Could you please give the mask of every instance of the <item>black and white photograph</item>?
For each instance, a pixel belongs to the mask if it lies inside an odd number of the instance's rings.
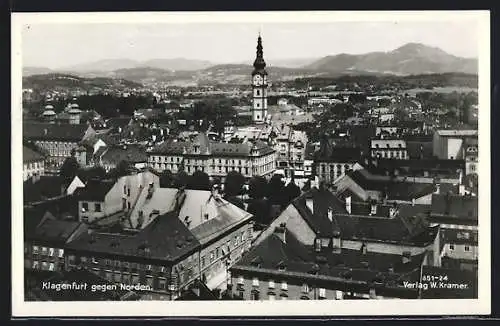
[[[490,312],[490,84],[489,11],[423,12],[323,12],[213,12],[45,13],[12,15],[12,271],[13,315],[26,316],[189,316],[312,315],[485,314]]]

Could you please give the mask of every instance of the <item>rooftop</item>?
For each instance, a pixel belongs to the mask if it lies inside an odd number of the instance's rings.
[[[147,162],[147,154],[145,149],[139,146],[128,145],[123,147],[117,146],[110,147],[106,149],[101,157],[103,161],[112,163],[117,164],[121,161],[127,161],[132,163],[136,163]]]
[[[31,148],[24,146],[23,147],[23,163],[27,163],[41,161],[44,159],[44,156],[40,153],[31,149]]]
[[[104,180],[100,180],[90,179],[85,187],[78,188],[74,191],[74,195],[81,201],[96,201],[100,202],[104,201],[105,197],[110,190],[115,185],[116,181],[110,179]]]
[[[57,124],[33,122],[23,122],[23,137],[30,140],[53,140],[73,142],[77,142],[82,140],[89,126],[85,124],[67,124],[65,123]]]
[[[431,216],[438,219],[445,218],[472,222],[477,224],[478,218],[478,198],[473,196],[465,196],[445,194],[434,194],[432,197],[432,204],[431,208],[432,212]]]
[[[170,212],[159,216],[144,228],[134,235],[128,235],[121,233],[97,233],[87,234],[68,244],[68,249],[111,255],[115,255],[133,257],[144,257],[149,259],[174,262],[197,250],[200,245],[198,241],[184,224],[179,219],[176,212]]]
[[[59,176],[40,176],[39,180],[34,183],[30,180],[23,182],[23,197],[24,203],[29,203],[43,201],[52,198],[58,197],[62,195],[62,191],[63,179]]]
[[[402,287],[403,280],[417,281],[419,277],[419,270],[424,258],[424,254],[411,257],[410,262],[404,263],[401,255],[376,253],[369,251],[365,253],[359,250],[342,249],[339,253],[324,250],[320,252],[315,252],[313,246],[307,246],[299,242],[291,232],[286,232],[284,241],[274,234],[270,235],[243,257],[232,269],[233,275],[238,275],[239,272],[258,272],[270,275],[280,275],[295,279],[299,282],[315,282],[319,287],[322,281],[330,285],[337,284],[341,286],[347,284],[367,290],[374,285],[383,292],[383,288],[395,288]]]

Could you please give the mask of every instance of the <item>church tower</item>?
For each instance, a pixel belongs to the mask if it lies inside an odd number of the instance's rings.
[[[253,123],[260,123],[265,122],[267,114],[267,71],[265,70],[266,64],[264,60],[263,55],[262,39],[259,33],[257,47],[256,58],[253,64],[254,68],[252,75],[253,106],[252,111]]]

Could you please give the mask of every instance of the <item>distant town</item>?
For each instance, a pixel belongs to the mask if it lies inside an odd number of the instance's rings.
[[[341,73],[318,66],[293,70],[269,68],[264,55],[263,36],[257,36],[254,65],[215,66],[200,73],[181,71],[162,78],[119,76],[79,76],[75,74],[50,72],[23,77],[23,127],[24,275],[25,301],[239,300],[444,299],[478,298],[478,74],[454,70],[419,74]],[[410,56],[424,45],[412,43],[402,48]]]

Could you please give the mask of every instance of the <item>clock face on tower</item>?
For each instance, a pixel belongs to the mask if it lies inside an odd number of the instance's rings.
[[[253,81],[254,85],[258,86],[262,85],[262,83],[263,81],[261,76],[259,75],[255,75],[253,79]]]

